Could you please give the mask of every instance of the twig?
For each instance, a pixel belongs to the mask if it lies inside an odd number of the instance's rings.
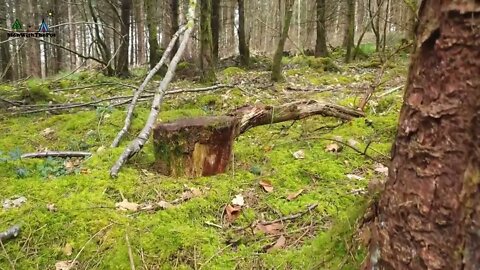
[[[135,265],[133,256],[131,246],[129,240],[128,235],[129,234],[125,233],[125,237],[128,249],[128,253],[130,262],[130,266],[131,270],[135,270]]]
[[[20,104],[14,101],[11,101],[4,98],[0,97],[0,101],[4,102],[13,106],[19,106]]]
[[[75,257],[70,264],[70,268],[74,268],[73,267],[75,264],[80,255],[83,251],[88,243],[95,237],[103,231],[112,226],[115,223],[111,223],[106,226],[102,228],[88,239],[86,243],[84,244]]]
[[[319,206],[317,205],[319,204],[313,204],[309,206],[308,207],[305,211],[292,215],[283,217],[272,221],[267,221],[259,223],[263,225],[268,225],[276,223],[281,223],[286,221],[293,220],[299,218],[308,213],[312,211]]]
[[[216,257],[217,257],[225,250],[231,246],[232,246],[232,244],[228,244],[228,245],[224,247],[215,253],[215,254],[205,261],[206,262],[202,264],[199,269],[200,270],[212,260]]]
[[[378,98],[380,98],[390,94],[403,88],[405,86],[403,85],[399,85],[399,86],[392,88],[379,95],[378,94]]]
[[[222,229],[224,228],[220,225],[206,221],[205,222],[206,226],[207,225],[221,229]]]
[[[310,137],[305,139],[317,139],[330,141],[338,143],[349,148],[353,150],[359,154],[364,156],[374,161],[379,162],[378,160],[372,157],[366,153],[366,151],[371,143],[371,142],[368,143],[366,149],[363,151],[349,144],[339,140],[330,138],[318,137]]]
[[[65,151],[45,151],[47,152],[27,153],[22,155],[21,158],[37,158],[56,157],[88,157],[92,155],[92,153],[88,152]]]

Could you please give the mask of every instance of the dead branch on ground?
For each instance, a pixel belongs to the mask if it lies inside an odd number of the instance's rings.
[[[65,151],[64,151],[48,151],[44,152],[28,153],[21,155],[21,158],[38,158],[59,157],[64,158],[71,157],[84,157],[82,158],[88,157],[92,155],[92,153],[88,152]]]

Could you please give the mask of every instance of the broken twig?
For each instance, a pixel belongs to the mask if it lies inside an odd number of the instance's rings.
[[[92,155],[92,153],[88,152],[65,151],[44,151],[46,152],[28,153],[24,154],[20,157],[23,158],[39,158],[56,157],[60,157],[64,158],[69,157],[88,157]]]
[[[278,219],[271,221],[260,222],[260,224],[264,225],[268,225],[276,223],[281,223],[286,221],[293,220],[299,218],[308,213],[312,211],[319,206],[317,205],[319,204],[313,204],[309,206],[308,207],[305,211],[292,215],[283,217],[282,217]]]

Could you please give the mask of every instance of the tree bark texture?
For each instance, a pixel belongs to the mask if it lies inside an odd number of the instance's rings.
[[[11,62],[11,56],[9,48],[9,43],[4,41],[8,40],[7,33],[4,31],[0,31],[0,42],[4,42],[0,44],[0,80],[7,80],[5,81],[13,80],[13,74],[12,70],[13,62]],[[4,17],[7,12],[6,1],[0,1],[0,12]],[[2,23],[1,27],[10,28],[5,19],[5,22],[1,22]]]
[[[355,30],[355,8],[356,0],[347,0],[347,21],[345,37],[346,43],[345,45],[346,49],[346,53],[345,60],[347,63],[351,61],[353,56],[352,52],[353,46],[354,48]]]
[[[420,7],[415,54],[412,60],[404,102],[400,117],[396,141],[392,150],[393,157],[385,190],[378,204],[376,219],[372,227],[372,237],[365,269],[480,269],[480,76],[480,2],[472,0],[439,1],[425,0]]]
[[[272,73],[271,77],[272,81],[279,81],[283,79],[281,72],[282,68],[281,62],[283,55],[284,46],[287,39],[291,21],[293,14],[293,7],[296,0],[286,0],[285,9],[285,13],[282,31],[273,59],[272,68]]]
[[[121,39],[121,43],[119,51],[117,67],[116,68],[116,73],[121,77],[125,77],[129,76],[129,71],[128,67],[129,61],[129,40],[130,22],[130,18],[132,6],[132,0],[121,0],[121,32],[122,36]]]
[[[200,0],[200,58],[201,80],[204,82],[212,82],[216,81],[216,77],[214,69],[213,43],[212,40],[211,16],[212,14],[212,0]]]
[[[161,57],[157,36],[157,25],[155,16],[156,12],[156,0],[145,0],[146,15],[148,35],[149,49],[149,57],[150,55],[149,63],[150,69],[153,69],[159,61]]]
[[[245,9],[244,0],[239,0],[237,1],[238,5],[238,13],[239,19],[238,32],[239,46],[240,60],[240,64],[245,67],[249,66],[250,59],[249,40],[248,41],[246,36],[245,19]]]
[[[318,57],[326,57],[328,56],[328,52],[326,42],[326,22],[325,24],[326,19],[325,15],[326,11],[326,0],[316,0],[316,37],[315,56]]]

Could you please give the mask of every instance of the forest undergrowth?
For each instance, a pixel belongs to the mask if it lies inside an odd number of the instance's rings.
[[[366,109],[366,117],[346,122],[321,116],[253,128],[235,141],[233,161],[227,173],[215,176],[192,179],[161,176],[153,168],[154,156],[151,142],[123,168],[117,180],[109,178],[109,169],[127,144],[126,140],[117,148],[110,148],[111,142],[123,124],[125,113],[124,99],[105,101],[88,106],[47,112],[30,112],[52,104],[74,104],[92,102],[116,96],[130,96],[133,86],[138,86],[147,71],[138,68],[130,79],[109,78],[95,71],[81,71],[74,74],[63,73],[47,80],[32,79],[14,84],[0,85],[0,95],[12,101],[22,102],[22,106],[0,108],[0,203],[0,233],[17,224],[22,228],[20,234],[0,247],[0,269],[70,269],[62,266],[78,269],[129,269],[133,263],[139,269],[357,269],[365,257],[364,243],[369,238],[358,230],[358,223],[375,194],[371,187],[384,181],[402,99],[408,60],[405,55],[387,63],[379,78],[383,64],[374,56],[348,64],[341,64],[334,56],[324,59],[300,56],[284,58],[284,82],[272,85],[260,57],[249,71],[238,67],[225,67],[218,72],[219,82],[228,86],[214,91],[170,94],[162,105],[159,121],[170,121],[187,117],[206,115],[222,115],[242,105],[258,103],[276,105],[296,100],[313,99],[354,107],[368,89],[375,85],[376,90]],[[22,159],[21,154],[46,150],[91,152],[92,156],[86,159],[74,158]],[[206,86],[193,81],[195,74],[188,71],[189,65],[180,65],[177,79],[169,89],[192,89]],[[142,127],[149,111],[148,102],[141,102],[135,113],[133,124],[127,138],[132,140]],[[231,210],[232,199],[242,207]],[[151,87],[158,85],[158,77]]]

